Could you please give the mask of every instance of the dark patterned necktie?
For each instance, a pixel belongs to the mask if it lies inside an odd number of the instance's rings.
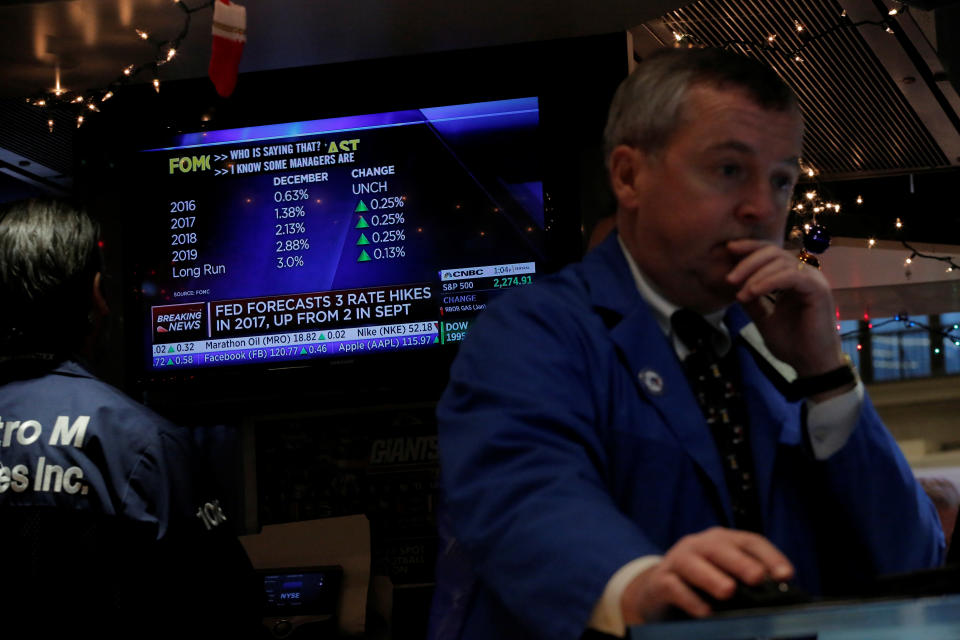
[[[761,533],[762,525],[744,400],[738,388],[740,375],[735,353],[731,349],[725,358],[718,357],[714,345],[719,332],[700,315],[690,310],[680,309],[672,315],[671,322],[676,335],[691,352],[683,361],[685,373],[709,427],[720,455],[734,516],[734,527]]]

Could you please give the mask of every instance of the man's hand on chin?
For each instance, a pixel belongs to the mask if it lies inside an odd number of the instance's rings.
[[[794,368],[800,377],[809,377],[825,373],[844,365],[839,336],[835,330],[834,303],[829,283],[818,269],[799,260],[796,255],[768,241],[744,239],[729,242],[727,246],[730,251],[743,257],[727,276],[727,282],[740,288],[736,297],[752,318],[772,354]]]

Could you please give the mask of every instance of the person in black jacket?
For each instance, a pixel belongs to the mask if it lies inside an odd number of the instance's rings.
[[[82,211],[60,201],[28,200],[0,206],[0,471],[0,542],[4,550],[4,573],[18,584],[8,590],[4,609],[40,638],[62,630],[89,630],[101,637],[251,637],[258,634],[260,596],[248,558],[234,535],[216,489],[202,467],[190,430],[173,424],[94,376],[82,363],[81,353],[90,343],[108,309],[101,291],[102,265],[98,226]]]

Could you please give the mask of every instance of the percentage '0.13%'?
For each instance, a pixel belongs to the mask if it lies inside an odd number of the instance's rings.
[[[391,246],[389,247],[379,247],[373,250],[372,257],[376,260],[392,259],[405,257],[405,248],[402,246]]]
[[[292,190],[276,191],[274,194],[274,202],[293,202],[303,200],[307,200],[309,196],[308,190],[304,188]]]
[[[284,269],[301,268],[305,266],[304,260],[302,255],[291,255],[289,256],[276,258],[276,269]]]

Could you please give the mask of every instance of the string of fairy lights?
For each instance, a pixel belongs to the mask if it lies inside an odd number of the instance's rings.
[[[184,0],[170,0],[182,12],[183,24],[178,34],[172,38],[156,38],[144,29],[137,28],[133,30],[136,37],[154,46],[156,54],[149,60],[124,66],[116,78],[104,87],[89,89],[82,91],[74,91],[62,86],[58,71],[55,77],[55,86],[27,98],[27,102],[39,108],[46,109],[49,116],[46,123],[51,134],[57,124],[53,112],[65,109],[73,114],[73,119],[77,127],[82,126],[87,116],[100,111],[100,105],[113,97],[116,91],[144,72],[152,73],[152,86],[159,94],[160,88],[160,72],[163,67],[173,61],[181,44],[190,32],[192,15],[198,12],[209,9],[214,5],[215,0],[207,0],[195,6],[191,6]]]
[[[898,322],[903,324],[904,329],[925,330],[931,337],[930,343],[934,355],[938,356],[942,354],[942,350],[935,340],[937,338],[949,340],[955,347],[960,348],[960,323],[954,323],[946,327],[934,327],[914,319],[905,313],[898,314],[893,317],[882,320],[876,323],[872,322],[869,315],[864,313],[863,323],[867,331],[874,331]],[[837,328],[841,339],[852,338],[862,339],[863,333],[863,328],[858,328],[850,331],[842,332],[842,325],[838,323]],[[857,351],[862,351],[863,345],[859,340],[856,346]]]

